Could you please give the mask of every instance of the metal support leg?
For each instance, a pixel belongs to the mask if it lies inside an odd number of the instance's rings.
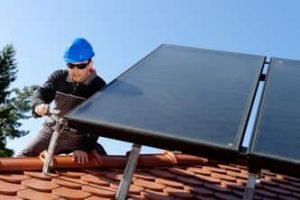
[[[55,119],[56,121],[56,123],[53,134],[51,138],[51,140],[49,144],[45,160],[44,159],[43,172],[41,172],[45,175],[47,175],[49,173],[50,169],[50,164],[51,166],[53,156],[57,142],[57,141],[59,137],[60,133],[62,133],[64,129],[65,129],[67,125],[67,121],[65,119],[61,118],[59,119]]]
[[[243,200],[253,200],[254,198],[255,190],[256,174],[252,173],[250,173],[248,179],[244,195]]]
[[[125,200],[127,197],[128,192],[132,179],[134,173],[138,160],[139,154],[141,149],[141,145],[137,144],[133,144],[132,149],[129,156],[125,170],[117,192],[115,197],[116,199],[117,200]]]

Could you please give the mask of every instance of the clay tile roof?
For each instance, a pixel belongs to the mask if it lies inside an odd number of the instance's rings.
[[[15,199],[24,200],[57,200],[61,199],[84,200],[93,200],[114,199],[127,161],[128,156],[103,156],[93,153],[90,156],[89,163],[85,165],[80,165],[73,162],[71,156],[55,156],[51,173],[47,176],[42,174],[43,160],[39,157],[25,158],[27,157],[11,158],[0,158],[0,200],[7,200]],[[248,177],[248,172],[246,166],[223,163],[195,156],[169,152],[164,152],[160,154],[144,154],[140,155],[138,165],[136,169],[129,189],[128,198],[133,200],[144,199],[170,200],[181,199],[223,199],[234,200],[243,198],[245,187]],[[255,199],[300,199],[300,178],[273,173],[269,171],[263,170],[260,177],[255,187]]]

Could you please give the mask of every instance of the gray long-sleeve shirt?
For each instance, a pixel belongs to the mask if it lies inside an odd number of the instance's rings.
[[[72,81],[68,74],[68,70],[57,70],[51,74],[46,82],[40,87],[36,90],[32,98],[32,112],[34,117],[39,117],[34,111],[35,107],[40,104],[50,104],[53,100],[54,105],[52,113],[53,113],[59,117],[63,116],[74,108],[86,99],[93,95],[95,93],[100,90],[106,85],[105,81],[101,78],[94,72],[90,75],[88,77],[84,82],[80,83],[76,83]],[[96,144],[98,137],[94,135],[90,134],[86,134],[78,149],[88,151]]]

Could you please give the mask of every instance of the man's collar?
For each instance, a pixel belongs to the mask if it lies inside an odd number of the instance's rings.
[[[93,79],[97,76],[96,72],[91,72],[91,74],[82,82],[79,83],[86,85],[89,85]],[[68,72],[67,78],[66,76],[66,81],[72,83],[74,82],[70,76]]]

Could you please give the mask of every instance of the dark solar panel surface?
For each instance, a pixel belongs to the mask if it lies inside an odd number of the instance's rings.
[[[250,107],[262,68],[264,60],[263,56],[250,55],[169,45],[162,45],[109,84],[103,91],[95,95],[66,116],[71,126],[84,130],[95,132],[103,136],[166,149],[173,149],[196,153],[207,150],[223,149],[237,152],[244,129]]]
[[[263,99],[263,103],[260,111],[259,118],[250,154],[260,158],[269,158],[266,160],[279,160],[284,161],[298,165],[298,171],[300,174],[300,61],[291,60],[276,58],[272,58],[270,66],[270,71],[268,75],[266,87]],[[257,163],[264,163],[263,167],[270,168],[270,162],[263,159],[257,159]],[[275,162],[275,168],[279,169]],[[283,170],[287,171],[287,167]]]

